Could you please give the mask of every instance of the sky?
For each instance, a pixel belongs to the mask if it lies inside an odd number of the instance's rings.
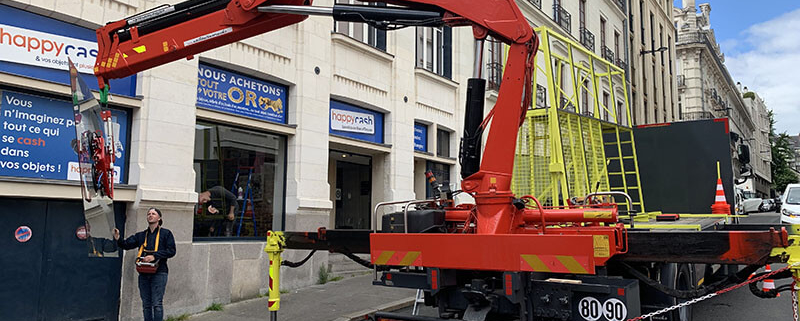
[[[725,64],[735,81],[740,82],[750,90],[755,92],[764,99],[768,109],[774,110],[776,122],[776,133],[786,132],[790,135],[800,135],[800,0],[769,0],[765,1],[725,0],[695,0],[696,4],[707,3],[711,4],[710,22],[725,57]],[[682,0],[674,0],[674,6],[682,7]]]

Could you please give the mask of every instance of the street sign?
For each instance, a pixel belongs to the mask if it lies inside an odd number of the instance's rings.
[[[19,226],[15,231],[14,235],[16,240],[21,243],[25,243],[25,242],[29,241],[32,236],[32,230],[27,226]]]

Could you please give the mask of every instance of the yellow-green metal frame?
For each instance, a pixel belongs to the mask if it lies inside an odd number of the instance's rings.
[[[619,131],[630,132],[631,141],[633,136],[630,126],[632,122],[627,93],[624,70],[610,62],[603,59],[573,40],[546,27],[537,27],[536,31],[541,41],[532,84],[544,83],[547,95],[544,108],[537,108],[538,99],[534,101],[527,115],[526,125],[520,133],[515,171],[519,172],[513,183],[515,194],[530,194],[551,205],[565,204],[569,198],[585,196],[599,184],[602,190],[610,189],[607,167],[610,161],[605,158],[603,131],[612,129],[616,132],[620,166],[622,167],[623,160],[619,137]],[[587,93],[587,99],[592,101],[592,113],[580,114],[582,102],[582,89]],[[622,95],[625,113],[618,113],[618,109],[614,107],[618,90]],[[639,204],[644,209],[639,180],[637,162],[634,158]],[[602,93],[605,89],[608,93],[611,107],[602,103]],[[623,168],[624,191],[631,191],[627,186]],[[542,160],[548,160],[546,168],[539,164]],[[540,139],[547,139],[547,146],[542,145]],[[606,121],[601,116],[601,111],[609,117]],[[521,157],[530,157],[526,163]],[[635,158],[635,145],[631,146]],[[525,172],[531,176],[522,178]],[[542,134],[543,127],[547,131]]]

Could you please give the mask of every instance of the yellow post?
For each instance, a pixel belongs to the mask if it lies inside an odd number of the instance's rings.
[[[720,165],[719,161],[716,162],[717,168],[718,179],[721,179],[720,170]]]
[[[270,312],[270,319],[273,321],[277,321],[277,311],[279,310],[280,302],[280,280],[281,254],[285,246],[284,232],[268,231],[267,238],[267,242],[264,251],[268,253],[269,263],[269,271],[268,308]]]

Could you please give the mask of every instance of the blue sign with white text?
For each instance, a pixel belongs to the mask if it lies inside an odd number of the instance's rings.
[[[0,176],[24,177],[65,180],[78,180],[80,172],[76,147],[73,107],[69,101],[59,100],[8,91],[0,91],[0,154]],[[126,183],[127,160],[126,156],[129,130],[128,112],[112,109],[112,128],[114,137],[115,169],[115,183]]]
[[[200,63],[198,73],[197,99],[196,106],[256,119],[286,124],[287,120],[286,116],[287,98],[287,87],[282,85],[260,80]]]
[[[329,132],[332,134],[375,143],[384,143],[383,130],[384,114],[339,101],[331,100],[329,114]]]
[[[416,151],[427,152],[427,126],[419,123],[414,123],[414,150]]]
[[[0,5],[0,63],[0,72],[18,75],[69,85],[70,81],[67,59],[71,59],[81,74],[92,76],[94,65],[98,53],[95,30],[82,27],[5,5]],[[110,80],[110,93],[115,94],[134,97],[136,94],[136,75],[124,78]],[[97,81],[87,81],[92,90],[98,90]]]

